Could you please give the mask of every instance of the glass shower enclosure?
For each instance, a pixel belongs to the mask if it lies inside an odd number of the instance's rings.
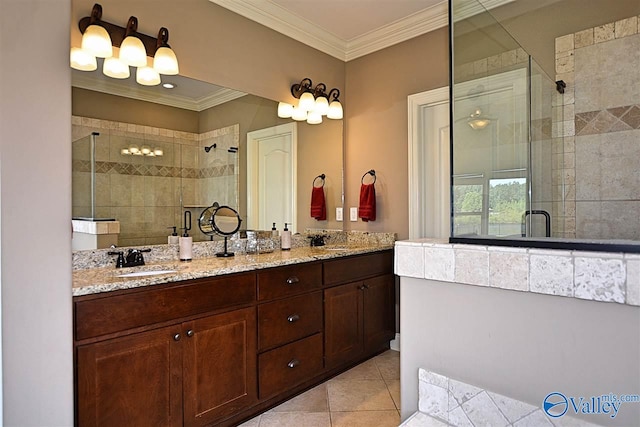
[[[555,108],[563,104],[562,84],[549,77],[533,59],[477,0],[451,0],[450,7],[451,56],[450,112],[451,130],[451,242],[498,240],[524,240],[554,237],[559,238],[572,237],[565,230],[567,182],[561,168],[564,162],[564,148],[562,108]]]

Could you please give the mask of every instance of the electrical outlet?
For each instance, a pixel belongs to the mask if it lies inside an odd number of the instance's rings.
[[[355,222],[358,220],[358,208],[356,207],[351,207],[350,210],[350,221]]]
[[[343,208],[341,207],[337,207],[336,210],[336,221],[343,221]]]

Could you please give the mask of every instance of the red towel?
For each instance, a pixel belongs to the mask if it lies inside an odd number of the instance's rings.
[[[316,187],[314,186],[312,190],[311,200],[311,204],[310,213],[312,217],[319,221],[326,220],[326,205],[324,191],[324,187]]]
[[[364,222],[371,221],[375,221],[376,217],[376,202],[375,189],[374,184],[362,184],[360,192],[359,205],[358,215]]]

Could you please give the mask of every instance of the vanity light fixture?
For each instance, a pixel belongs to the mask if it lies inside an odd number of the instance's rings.
[[[484,129],[491,123],[492,119],[484,115],[480,109],[476,109],[469,117],[467,122],[470,127],[474,130],[480,130]]]
[[[80,30],[83,35],[81,48],[73,47],[70,53],[70,62],[72,68],[83,71],[94,71],[97,67],[96,57],[105,58],[103,66],[103,72],[106,76],[119,79],[128,78],[130,74],[129,66],[139,67],[136,71],[136,80],[139,84],[148,86],[161,84],[160,74],[174,75],[179,73],[178,61],[175,54],[168,44],[169,33],[167,28],[161,27],[156,38],[137,32],[138,20],[134,15],[130,17],[125,28],[101,20],[102,16],[102,6],[96,3],[92,8],[91,16],[82,18],[78,24]],[[113,56],[113,46],[121,48],[117,58]],[[148,57],[153,57],[152,67],[148,67]]]
[[[121,149],[121,155],[147,156],[148,157],[159,157],[164,155],[163,150],[159,148],[154,148],[153,150],[148,146],[143,146],[140,148],[134,145],[130,145],[132,146],[126,147]]]
[[[322,123],[322,117],[325,116],[330,119],[343,119],[343,111],[342,106],[339,100],[340,91],[336,88],[331,89],[327,95],[327,88],[324,83],[320,83],[314,88],[311,79],[305,78],[298,84],[291,85],[291,94],[299,100],[297,106],[282,102],[278,103],[278,117],[283,118],[292,118],[299,121],[305,120],[310,124],[317,124]]]

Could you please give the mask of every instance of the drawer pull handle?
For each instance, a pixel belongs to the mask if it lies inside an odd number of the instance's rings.
[[[191,330],[188,330],[186,334],[187,334],[188,337],[193,337],[194,333],[194,331],[190,329]]]
[[[294,276],[287,278],[286,281],[287,284],[292,285],[298,283],[299,281],[298,277]]]
[[[296,359],[292,359],[287,365],[289,368],[293,368],[297,367],[300,363],[300,361]]]
[[[179,333],[176,333],[173,337],[174,341],[179,341],[181,337]]]
[[[300,320],[300,316],[296,314],[294,314],[287,317],[288,322],[292,323],[297,321]]]

